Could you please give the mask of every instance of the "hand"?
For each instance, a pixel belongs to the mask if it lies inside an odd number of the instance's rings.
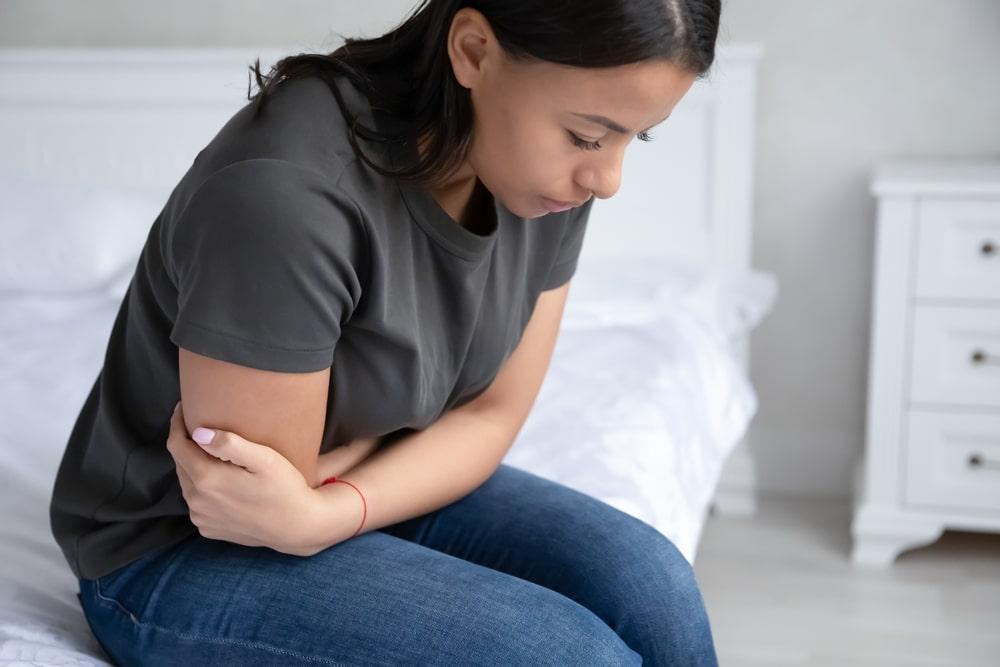
[[[322,481],[332,476],[341,477],[371,455],[374,450],[378,447],[380,438],[375,437],[356,439],[346,445],[340,446],[318,456],[317,470],[318,484],[322,486]]]
[[[278,551],[295,555],[307,555],[312,552],[305,548],[310,529],[308,523],[314,491],[308,484],[299,470],[277,451],[265,445],[251,442],[234,433],[217,429],[209,445],[200,445],[188,436],[179,401],[171,417],[167,448],[174,461],[183,496],[188,506],[191,520],[198,528],[202,536],[249,546],[266,546]]]

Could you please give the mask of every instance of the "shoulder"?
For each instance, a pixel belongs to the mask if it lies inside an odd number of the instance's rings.
[[[317,76],[306,76],[283,81],[275,87],[261,113],[254,116],[252,103],[247,105],[246,112],[248,123],[244,129],[251,135],[260,135],[265,139],[261,149],[271,156],[290,160],[324,171],[331,167],[340,167],[354,161],[356,157],[348,137],[355,117],[362,123],[370,124],[370,106],[364,96],[342,76],[328,81]]]
[[[249,101],[231,115],[195,158],[191,169],[195,177],[219,171],[232,164],[255,159],[283,160],[320,173],[334,180],[346,166],[356,159],[349,137],[352,118],[359,113],[365,123],[366,99],[354,87],[338,79],[330,83],[316,75],[282,81],[271,89],[263,106],[257,101]],[[333,90],[335,85],[345,106],[343,110]]]
[[[197,186],[184,204],[178,216],[181,220],[195,216],[206,216],[210,220],[241,226],[260,224],[277,227],[302,226],[340,226],[346,229],[359,226],[360,211],[352,198],[339,182],[344,172],[321,173],[301,164],[277,158],[252,158],[231,163],[208,174]]]
[[[254,158],[226,165],[205,177],[170,220],[166,221],[166,247],[173,266],[179,267],[189,263],[186,258],[199,257],[201,261],[211,261],[211,257],[237,262],[265,261],[270,264],[281,263],[290,267],[296,264],[304,267],[310,261],[322,267],[333,259],[363,269],[369,255],[368,234],[362,214],[355,202],[335,179],[293,162],[270,158]]]
[[[366,234],[352,202],[328,179],[312,170],[284,160],[255,158],[232,163],[209,174],[178,210],[163,219],[162,263],[175,289],[177,309],[170,338],[178,346],[212,358],[269,370],[304,371],[328,367],[340,328],[360,302],[367,280],[369,256]]]

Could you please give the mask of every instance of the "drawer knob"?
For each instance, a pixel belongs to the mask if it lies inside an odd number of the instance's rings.
[[[988,460],[983,457],[978,453],[974,453],[969,457],[968,464],[969,466],[975,468],[979,467],[1000,469],[1000,462]]]
[[[988,354],[988,353],[982,350],[974,350],[971,356],[971,362],[974,364],[1000,364],[1000,357]]]
[[[984,241],[981,247],[981,253],[984,255],[990,255],[996,252],[996,245],[992,241],[988,240]]]

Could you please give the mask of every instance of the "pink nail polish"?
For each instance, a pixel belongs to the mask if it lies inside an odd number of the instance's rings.
[[[197,427],[192,433],[192,439],[200,445],[208,445],[214,437],[216,431],[202,427]]]

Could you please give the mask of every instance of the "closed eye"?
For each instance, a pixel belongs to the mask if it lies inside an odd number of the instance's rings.
[[[581,138],[571,131],[567,130],[573,145],[584,150],[598,150],[602,147],[598,141],[592,142],[585,140]],[[648,142],[653,140],[652,135],[647,131],[641,131],[636,136],[641,141]]]
[[[584,150],[597,150],[601,148],[600,142],[592,142],[584,140],[571,131],[567,130],[571,141],[575,146]]]

